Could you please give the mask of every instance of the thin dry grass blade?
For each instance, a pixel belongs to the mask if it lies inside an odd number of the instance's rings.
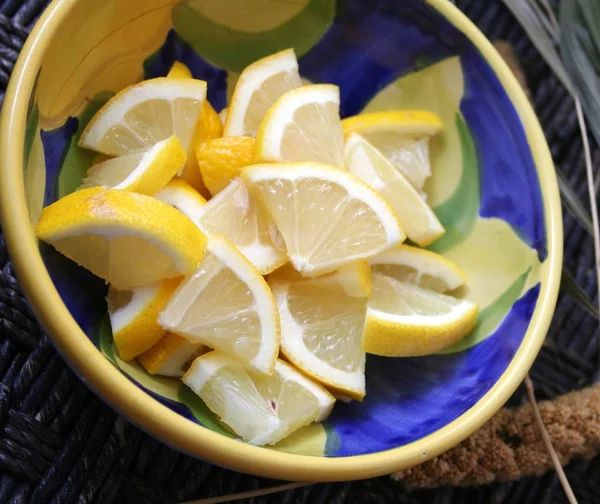
[[[550,455],[551,459],[567,498],[570,504],[578,504],[575,496],[561,464],[557,454],[553,446],[549,435],[544,424],[535,398],[534,387],[529,375],[527,375],[524,381],[526,386],[528,397],[533,409],[535,420],[540,430],[543,441]]]
[[[572,188],[566,178],[561,171],[557,169],[556,172],[559,186],[562,198],[562,202],[570,213],[574,216],[586,231],[593,236],[594,232],[592,220],[586,208],[585,209],[578,196]]]
[[[594,176],[592,170],[591,150],[590,148],[586,125],[580,100],[576,98],[575,102],[577,114],[582,136],[584,149],[584,154],[586,162],[586,171],[591,209],[592,213],[592,220],[595,231],[593,237],[595,258],[596,278],[598,297],[598,301],[600,304],[600,240],[598,211],[596,197],[596,193],[594,183]],[[600,368],[600,324],[598,325],[599,337],[599,352],[597,364]]]
[[[289,483],[256,490],[243,492],[216,497],[183,502],[179,504],[220,504],[249,499],[282,492],[306,486],[314,485],[316,483]]]
[[[557,34],[557,39],[561,38],[560,37],[560,27],[552,5],[550,4],[550,0],[541,0],[542,6],[545,10],[548,17],[551,23]]]
[[[597,319],[600,319],[600,313],[598,308],[575,279],[566,268],[563,264],[561,283],[561,291],[567,294],[590,314]]]

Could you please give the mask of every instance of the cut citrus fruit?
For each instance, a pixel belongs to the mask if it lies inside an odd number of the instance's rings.
[[[171,181],[162,189],[154,195],[154,197],[174,207],[196,223],[202,214],[204,206],[207,202],[194,188],[182,179],[176,178]]]
[[[200,194],[208,200],[211,196],[203,181],[193,152],[188,156],[188,160],[183,169],[180,173],[178,178],[180,178],[191,186]]]
[[[182,178],[201,194],[206,197],[210,197],[210,193],[205,186],[198,168],[196,159],[194,146],[206,138],[220,137],[222,133],[222,126],[219,117],[207,99],[205,99],[202,106],[189,151],[187,162],[179,174]],[[192,73],[186,65],[176,60],[167,75],[167,79],[193,79]]]
[[[121,290],[148,285],[163,279],[187,274],[196,270],[203,257],[206,239],[198,227],[180,212],[153,197],[125,191],[95,187],[77,191],[60,199],[43,210],[37,228],[38,238],[51,244],[60,252]]]
[[[209,238],[206,255],[199,268],[194,274],[186,278],[174,293],[159,317],[159,322],[165,329],[176,333],[194,343],[201,343],[231,355],[265,373],[271,373],[279,350],[280,335],[279,318],[273,296],[265,280],[246,258],[224,237],[214,236]]]
[[[225,424],[245,441],[255,445],[272,445],[299,428],[311,423],[325,420],[332,410],[335,400],[326,390],[281,360],[276,361],[273,374],[266,376],[243,366],[233,359],[219,352],[211,352],[197,358],[182,379]]]
[[[251,164],[253,159],[255,139],[250,137],[238,136],[209,139],[198,143],[196,147],[196,156],[199,169],[205,184],[209,191],[214,196],[224,189],[235,178],[239,176],[242,168]]]
[[[174,79],[189,79],[193,78],[191,72],[187,66],[183,63],[179,61],[175,61],[172,66],[167,75],[167,78]]]
[[[200,119],[195,134],[195,142],[208,138],[216,138],[222,136],[223,127],[219,115],[214,109],[208,99],[205,99],[203,105],[200,115]],[[175,61],[166,78],[175,79],[192,79],[193,77],[191,72],[187,66],[179,61]]]
[[[324,285],[319,277],[295,282],[285,282],[272,278],[268,279],[278,306],[281,322],[281,350],[284,356],[305,374],[344,395],[360,400],[365,396],[365,352],[362,347],[363,335],[367,310],[368,298],[348,296],[344,285],[335,285],[335,279]]]
[[[418,191],[422,190],[426,180],[431,174],[431,168],[429,158],[429,139],[442,130],[443,124],[438,116],[428,111],[410,110],[412,111],[390,111],[367,113],[347,118],[342,121],[345,136],[353,132],[359,133],[383,153],[393,164],[398,170],[402,172]]]
[[[161,141],[148,149],[109,159],[91,167],[82,183],[81,188],[98,186],[102,186],[150,195],[154,194],[162,188],[176,175],[186,162],[186,154],[176,136],[171,137]]]
[[[196,221],[202,230],[208,235],[218,234],[227,237],[257,269],[264,276],[288,261],[283,240],[271,218],[255,201],[253,196],[242,181],[238,179],[232,182],[226,189],[209,201]]]
[[[399,217],[408,238],[420,246],[425,246],[431,243],[441,236],[445,231],[435,214],[405,176],[393,166],[391,162],[376,148],[357,133],[352,133],[347,137],[344,154],[346,166],[350,172],[356,175],[380,193],[391,205]]]
[[[308,276],[313,276],[337,269],[348,263],[373,256],[403,241],[405,237],[396,214],[383,198],[359,179],[345,170],[319,163],[282,163],[253,165],[242,170],[242,176],[253,189],[272,217],[284,240],[290,260],[297,270]]]
[[[196,149],[198,145],[209,139],[220,137],[222,133],[222,127],[220,119],[208,101],[207,99],[204,103],[194,138],[193,143],[193,147],[190,152],[185,167],[181,173],[181,177],[199,192],[203,197],[210,198],[211,194],[207,188],[201,174],[196,156]]]
[[[153,347],[137,357],[138,362],[151,374],[156,375],[176,377],[182,377],[189,368],[194,359],[206,351],[205,345],[190,342],[186,339],[173,333],[167,332]]]
[[[315,277],[305,277],[290,264],[284,265],[269,275],[269,281],[298,282],[305,280],[311,280],[310,285],[321,290],[333,289],[339,291],[340,287],[344,291],[346,295],[353,297],[370,297],[372,289],[372,277],[371,268],[367,261],[356,261],[340,268],[338,270]]]
[[[379,273],[399,281],[413,284],[419,287],[441,293],[455,290],[465,284],[466,276],[455,263],[433,252],[404,244],[388,250],[370,259],[369,263],[373,273]]]
[[[208,100],[205,100],[201,114],[199,124],[196,132],[195,141],[196,145],[200,141],[208,139],[217,138],[221,137],[223,133],[223,126],[219,115],[212,106]]]
[[[261,59],[246,67],[239,77],[231,99],[224,127],[224,136],[255,136],[262,120],[269,109],[281,95],[292,89],[303,86],[298,71],[298,63],[293,49],[288,49]]]
[[[437,352],[455,343],[470,333],[477,319],[478,306],[472,302],[432,291],[377,273],[373,277],[373,292],[369,302],[364,340],[364,349],[369,353],[392,357],[425,355]]]
[[[218,114],[222,124],[224,125],[226,121],[228,114],[228,107],[224,107]]]
[[[122,360],[128,361],[148,350],[161,340],[166,331],[157,323],[157,318],[163,306],[179,283],[182,278],[172,278],[149,286],[137,288],[131,291],[119,291],[111,285],[107,297],[108,311],[115,345]]]
[[[106,154],[116,156],[127,154],[135,150],[146,148],[173,135],[177,136],[185,152],[189,153],[191,144],[206,95],[206,82],[193,79],[181,79],[155,78],[127,87],[112,98],[96,113],[84,130],[79,141],[80,146]]]
[[[257,136],[256,153],[256,161],[275,162],[312,161],[325,163],[344,168],[343,151],[343,134],[339,112],[340,99],[338,86],[321,84],[305,86],[289,91],[278,99],[268,112],[260,126]]]

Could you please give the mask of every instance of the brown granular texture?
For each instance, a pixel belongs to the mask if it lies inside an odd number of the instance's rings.
[[[541,475],[553,467],[547,448],[543,442],[539,427],[536,423],[531,405],[527,404],[516,409],[503,409],[478,431],[459,445],[445,453],[418,466],[395,473],[392,477],[403,482],[408,487],[468,486],[485,484],[497,481],[506,481],[534,475]],[[554,400],[539,403],[540,412],[554,448],[563,466],[575,457],[589,459],[600,453],[600,383],[581,391],[569,393]]]

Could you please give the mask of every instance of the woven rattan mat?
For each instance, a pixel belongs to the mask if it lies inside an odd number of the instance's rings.
[[[16,280],[4,243],[0,237],[0,503],[172,503],[270,486],[275,482],[224,470],[181,454],[159,443],[123,419],[94,396],[61,359],[32,314]],[[546,134],[556,164],[579,194],[583,202],[587,199],[582,151],[573,104],[513,18],[498,0],[457,0],[456,4],[493,40],[506,40],[511,44],[524,69],[534,105]],[[436,489],[409,489],[388,477],[356,482],[322,484],[255,499],[253,503],[432,503],[561,503],[566,501],[555,474],[550,472],[543,476],[477,487],[443,487]],[[595,373],[597,322],[565,294],[561,296],[547,341],[531,371],[538,399],[552,399],[558,395],[589,386]],[[29,31],[46,4],[45,0],[0,0],[0,96],[1,100],[15,60]],[[565,266],[595,300],[592,240],[576,221],[565,211]],[[588,461],[573,461],[566,470],[580,503],[600,503],[600,456]],[[524,402],[524,390],[521,386],[507,406],[517,406]],[[600,160],[600,149],[594,152],[595,166]]]

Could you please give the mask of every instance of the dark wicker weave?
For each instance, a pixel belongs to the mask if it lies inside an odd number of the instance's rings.
[[[32,314],[17,282],[3,242],[0,238],[0,503],[111,503],[171,503],[269,486],[274,482],[224,470],[181,454],[159,443],[124,420],[94,396],[61,359]],[[492,40],[502,39],[511,42],[523,65],[535,107],[544,128],[558,169],[562,170],[583,201],[587,199],[583,156],[573,105],[514,19],[498,0],[457,0],[458,4]],[[566,501],[555,475],[550,473],[543,477],[477,488],[445,488],[437,490],[407,490],[387,477],[350,483],[331,483],[293,490],[283,494],[253,499],[254,503],[434,503],[561,503]],[[562,294],[548,339],[531,372],[539,399],[544,399],[587,386],[592,382],[598,353],[597,322],[567,296]],[[3,94],[16,57],[29,31],[45,5],[45,0],[0,0],[0,99]],[[565,265],[592,298],[596,299],[592,240],[574,219],[565,212]],[[566,469],[580,503],[600,503],[600,456],[590,462],[573,462]],[[524,401],[523,391],[519,390],[509,403],[515,405]],[[595,149],[594,160],[600,160],[600,150]]]

